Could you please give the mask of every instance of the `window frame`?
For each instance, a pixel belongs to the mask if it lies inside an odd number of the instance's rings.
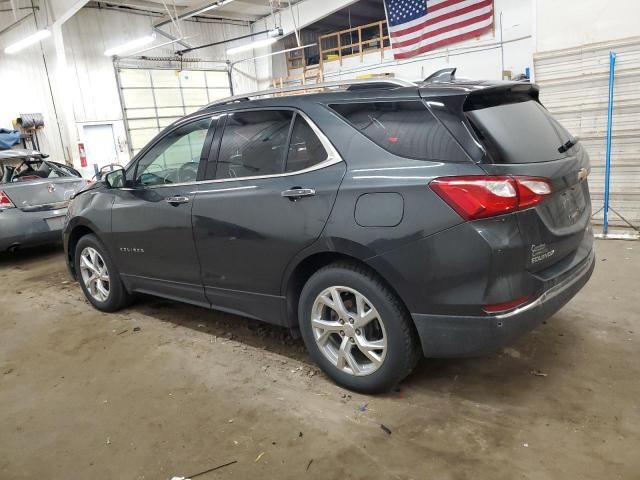
[[[216,183],[274,178],[298,175],[322,169],[344,161],[336,149],[319,127],[310,118],[306,113],[297,108],[282,106],[266,106],[264,107],[247,107],[224,111],[219,113],[225,116],[218,121],[218,127],[212,143],[207,167],[203,179],[198,183]],[[326,159],[310,167],[292,172],[288,172],[284,171],[280,173],[231,178],[215,179],[222,138],[226,127],[227,118],[230,114],[243,112],[266,111],[270,111],[277,110],[293,112],[288,134],[286,148],[288,159],[288,151],[290,144],[292,132],[297,116],[301,116],[306,122],[320,141],[327,154]]]
[[[216,132],[220,126],[222,115],[217,112],[207,112],[199,115],[180,120],[167,128],[161,132],[139,152],[129,165],[125,168],[125,172],[128,184],[134,189],[151,189],[195,184],[201,180],[204,174],[206,166],[209,160],[211,153],[212,142]],[[168,136],[178,129],[190,124],[200,121],[210,117],[210,123],[200,155],[200,159],[197,173],[195,181],[155,185],[147,185],[137,184],[136,181],[139,164],[154,147]]]

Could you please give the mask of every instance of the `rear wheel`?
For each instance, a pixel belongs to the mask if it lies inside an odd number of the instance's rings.
[[[309,353],[327,375],[339,384],[353,390],[365,393],[375,393],[391,389],[410,373],[420,357],[419,347],[410,317],[395,294],[373,273],[362,267],[348,263],[339,263],[322,268],[309,279],[301,294],[299,309],[300,329]]]
[[[131,296],[125,289],[115,265],[106,249],[94,235],[90,234],[82,237],[78,242],[75,251],[75,269],[79,282],[87,300],[96,308],[101,311],[112,312],[127,306],[130,302]]]

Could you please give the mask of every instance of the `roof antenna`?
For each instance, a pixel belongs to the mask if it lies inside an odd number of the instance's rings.
[[[447,83],[455,81],[455,75],[457,68],[445,68],[447,69],[442,69],[432,74],[425,79],[424,79],[423,83]]]

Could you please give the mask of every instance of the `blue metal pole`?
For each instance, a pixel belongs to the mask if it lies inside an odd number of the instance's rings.
[[[609,90],[608,107],[607,137],[606,142],[605,178],[604,195],[604,209],[603,234],[607,236],[608,230],[608,220],[609,204],[610,182],[611,158],[612,134],[613,112],[614,87],[615,73],[616,53],[611,50],[610,55]]]

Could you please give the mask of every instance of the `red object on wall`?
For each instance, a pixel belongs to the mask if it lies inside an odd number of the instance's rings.
[[[84,145],[84,143],[78,143],[79,152],[81,167],[87,167],[87,160],[86,153]]]

